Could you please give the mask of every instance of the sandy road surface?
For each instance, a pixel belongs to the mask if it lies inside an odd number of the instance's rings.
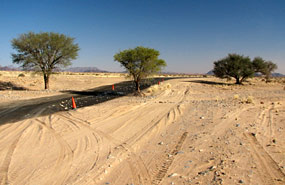
[[[0,126],[0,184],[127,184],[281,184],[285,184],[285,124],[285,92],[281,85],[261,86],[227,86],[202,83],[201,79],[177,79],[168,81],[172,88],[166,88],[149,97],[122,97],[100,104],[72,111],[62,112],[50,115],[25,120]],[[254,103],[243,103],[248,96],[253,96]],[[239,94],[239,98],[234,98],[235,94]]]

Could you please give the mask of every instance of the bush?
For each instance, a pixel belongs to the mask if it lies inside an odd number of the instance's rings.
[[[246,102],[246,103],[251,104],[249,103],[253,103],[253,97],[252,96],[248,96]]]
[[[22,73],[17,76],[19,77],[25,77],[25,74]]]
[[[234,97],[234,99],[237,99],[235,100],[239,99],[239,95],[237,94],[235,94]]]

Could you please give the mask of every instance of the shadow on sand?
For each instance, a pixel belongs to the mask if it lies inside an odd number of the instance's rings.
[[[5,105],[0,105],[0,125],[7,123],[11,123],[34,117],[49,115],[58,112],[63,111],[67,111],[72,109],[72,104],[71,97],[74,97],[77,107],[80,108],[97,104],[101,103],[120,97],[129,95],[133,95],[135,92],[135,87],[133,81],[127,81],[114,84],[116,90],[112,91],[112,85],[108,85],[102,86],[84,91],[60,91],[65,94],[53,96],[38,98],[30,100],[22,100]],[[161,78],[156,78],[149,81],[144,81],[141,86],[141,90],[148,88],[152,85],[157,83],[163,79]],[[165,78],[165,81],[169,80],[174,78]]]
[[[192,80],[188,81],[183,81],[186,82],[197,83],[211,85],[228,85],[226,86],[236,85],[234,84],[221,82],[217,82],[204,80]]]
[[[6,82],[0,81],[0,91],[3,90],[27,90],[26,88],[19,86],[18,86],[15,84],[11,82]]]

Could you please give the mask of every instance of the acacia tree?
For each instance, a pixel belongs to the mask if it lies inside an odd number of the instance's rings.
[[[236,79],[236,84],[242,84],[243,81],[248,78],[253,76],[254,72],[254,68],[251,61],[249,57],[244,57],[243,55],[233,54],[229,54],[228,56],[218,61],[214,62],[214,68],[213,73],[214,71],[215,76],[222,78],[230,78],[232,77]]]
[[[264,73],[263,72],[264,76],[265,74],[266,82],[269,82],[270,80],[270,79],[272,72],[276,70],[277,69],[277,65],[274,63],[270,61],[266,61],[268,62],[265,62],[266,67]]]
[[[159,54],[160,55],[159,51],[156,50],[151,48],[147,48],[140,46],[138,46],[137,48],[124,50],[114,55],[114,60],[120,63],[129,72],[130,76],[132,76],[136,86],[136,89],[137,93],[140,93],[140,83],[141,79],[145,78],[150,75],[160,71],[162,67],[166,66],[166,62],[162,59],[158,59]]]
[[[259,72],[264,75],[265,75],[266,81],[267,82],[269,82],[270,78],[271,75],[273,71],[277,69],[277,65],[274,63],[270,61],[266,61],[260,57],[255,57],[252,62],[253,62],[253,67],[254,65],[255,72]]]
[[[17,54],[12,54],[13,63],[20,64],[25,69],[34,70],[38,70],[43,73],[44,79],[45,89],[49,89],[49,79],[51,74],[55,68],[60,67],[65,67],[71,64],[71,60],[75,59],[77,58],[79,49],[78,44],[74,44],[74,38],[69,37],[62,34],[50,32],[46,32],[38,33],[28,32],[30,33],[23,34],[16,38],[12,40],[12,47],[17,50]]]
[[[253,64],[254,70],[257,74],[259,72],[263,74],[264,73],[266,68],[266,63],[264,62],[266,62],[263,58],[259,57],[255,57],[252,62]]]

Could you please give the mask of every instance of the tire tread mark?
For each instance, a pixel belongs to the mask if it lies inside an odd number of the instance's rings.
[[[160,184],[160,183],[165,176],[174,159],[174,157],[168,157],[167,155],[167,158],[165,162],[162,165],[160,169],[152,181],[152,183],[153,185],[157,185]],[[177,155],[178,152],[181,148],[188,134],[188,132],[184,132],[180,138],[177,144],[173,150],[172,150],[170,154],[173,156]]]
[[[264,149],[259,143],[256,138],[252,134],[248,133],[244,133],[244,135],[249,143],[252,149],[250,151],[254,158],[258,161],[260,165],[260,170],[261,168],[262,172],[260,171],[262,179],[263,179],[264,183],[269,184],[284,184],[285,175],[281,170],[278,165],[272,158]]]

